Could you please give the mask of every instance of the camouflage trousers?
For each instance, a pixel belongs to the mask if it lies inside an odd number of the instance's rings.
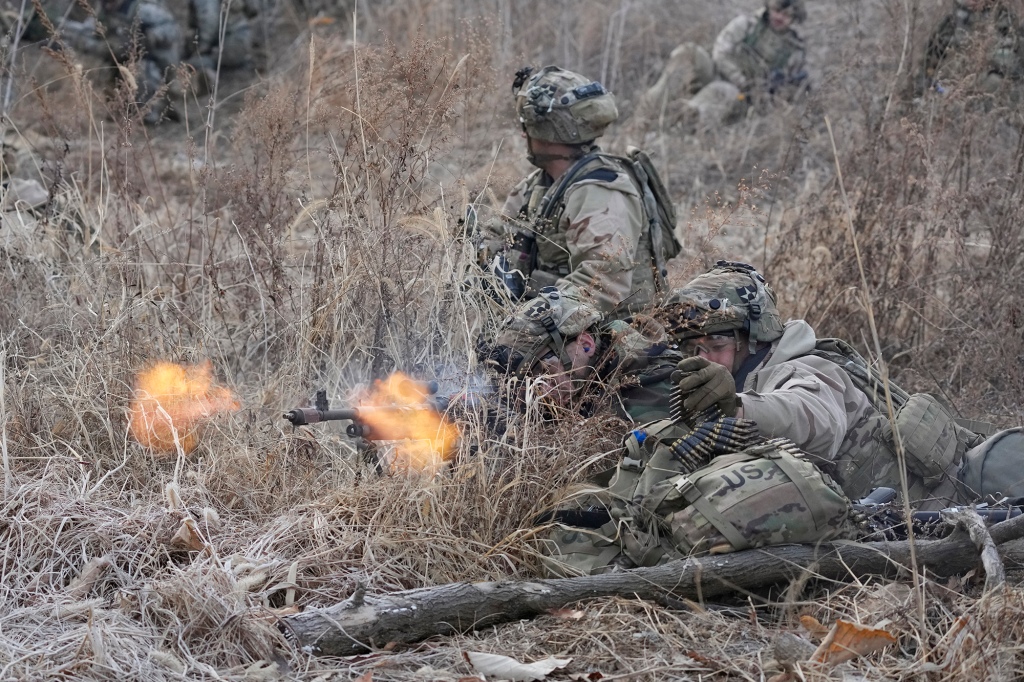
[[[655,127],[692,129],[699,125],[705,126],[731,122],[743,116],[746,108],[736,85],[717,78],[715,67],[710,55],[704,48],[692,43],[684,43],[673,50],[659,80],[643,94],[638,102],[634,115],[634,124],[651,128]]]
[[[580,491],[556,520],[580,518],[604,521],[587,527],[556,523],[541,545],[544,574],[557,577],[602,573],[613,567],[652,566],[689,556],[727,552],[785,543],[812,543],[847,535],[849,503],[839,486],[789,444],[774,440],[734,454],[721,455],[697,471],[688,472],[667,445],[681,429],[667,420],[647,426],[646,447],[627,442],[627,451],[607,487],[591,487]]]

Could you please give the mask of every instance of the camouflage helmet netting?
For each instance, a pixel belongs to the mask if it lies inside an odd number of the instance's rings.
[[[505,321],[491,345],[484,351],[484,360],[506,371],[523,375],[529,372],[535,363],[549,352],[556,353],[568,367],[565,346],[582,333],[595,326],[603,317],[595,307],[572,297],[566,296],[553,287],[544,287],[538,297],[526,303]]]
[[[794,22],[801,23],[805,20],[807,15],[805,6],[803,0],[767,0],[766,7],[777,11],[790,11]]]
[[[667,325],[673,337],[679,341],[703,336],[739,331],[747,333],[751,342],[772,342],[782,336],[784,325],[777,308],[775,294],[762,276],[752,266],[742,263],[719,261],[711,271],[699,276],[680,289],[674,290],[663,307]]]
[[[565,144],[581,144],[590,142],[603,134],[608,126],[619,117],[613,96],[600,84],[573,72],[554,66],[546,66],[537,73],[530,76],[516,93],[516,112],[528,135],[534,139]]]

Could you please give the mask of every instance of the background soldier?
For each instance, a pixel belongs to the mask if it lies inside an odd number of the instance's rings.
[[[733,19],[717,36],[710,56],[704,48],[692,43],[681,44],[673,51],[659,80],[639,100],[635,115],[638,124],[645,125],[664,116],[672,123],[691,125],[699,121],[706,124],[731,122],[744,114],[748,106],[769,97],[780,96],[790,99],[807,87],[804,43],[791,24],[803,21],[807,15],[802,0],[768,0],[764,9],[752,15],[742,15]]]
[[[1000,89],[1006,80],[1019,80],[1022,73],[1022,63],[1020,51],[1020,26],[1018,18],[1004,3],[991,0],[957,0],[954,11],[945,16],[928,40],[924,61],[917,84],[917,93],[921,94],[927,89],[935,89],[942,92],[945,88],[942,84],[972,76],[976,89],[985,92],[994,92]]]
[[[495,269],[507,282],[513,271],[519,278],[517,295],[533,296],[543,287],[553,286],[566,296],[591,302],[604,315],[619,319],[650,304],[665,286],[663,262],[679,252],[671,226],[667,230],[650,228],[649,214],[659,208],[636,182],[628,160],[601,153],[595,141],[618,116],[613,96],[600,83],[551,65],[534,75],[530,68],[520,71],[512,88],[530,162],[539,168],[513,189],[503,207],[501,220],[484,225],[481,264]]]

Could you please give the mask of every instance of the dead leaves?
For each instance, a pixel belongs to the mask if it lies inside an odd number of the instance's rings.
[[[825,637],[811,658],[811,662],[833,665],[861,656],[865,656],[880,650],[896,642],[896,637],[884,629],[868,627],[843,620],[837,620],[830,631]]]
[[[529,682],[545,678],[556,669],[563,668],[571,662],[572,658],[562,659],[551,657],[528,664],[520,662],[510,657],[480,652],[465,652],[463,655],[473,668],[482,675],[515,682]]]
[[[821,639],[821,642],[805,661],[780,661],[786,667],[786,671],[771,678],[768,682],[788,682],[806,677],[793,671],[795,667],[803,671],[816,671],[822,674],[838,664],[862,656],[866,656],[881,650],[897,641],[896,637],[884,628],[867,626],[839,619],[829,629],[810,615],[800,616],[800,622],[814,639]],[[807,644],[805,651],[810,650],[810,643]],[[791,645],[788,650],[796,650]]]

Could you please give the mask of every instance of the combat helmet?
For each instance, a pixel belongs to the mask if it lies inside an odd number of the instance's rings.
[[[804,0],[767,0],[766,4],[766,8],[772,10],[790,13],[795,23],[801,23],[806,19],[807,15]]]
[[[763,276],[752,266],[741,262],[718,261],[712,270],[696,278],[682,288],[673,291],[662,308],[665,324],[672,338],[679,342],[703,336],[742,332],[748,335],[752,353],[758,343],[775,341],[783,335],[784,326],[776,305],[776,297]]]
[[[553,66],[546,66],[536,73],[529,68],[520,70],[513,85],[513,93],[516,99],[516,112],[525,131],[531,138],[551,142],[573,145],[589,143],[602,135],[608,126],[619,117],[613,95],[600,84],[576,73]]]
[[[482,361],[507,373],[522,377],[527,375],[538,361],[550,353],[557,355],[566,368],[572,365],[565,346],[582,333],[596,325],[602,318],[601,313],[593,306],[561,292],[555,287],[544,287],[536,298],[528,302],[506,319],[492,343],[482,343],[478,350]]]

